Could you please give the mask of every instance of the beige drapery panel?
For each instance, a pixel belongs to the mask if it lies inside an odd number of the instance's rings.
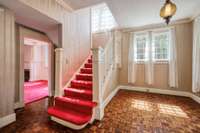
[[[130,33],[129,47],[129,51],[128,64],[128,83],[134,84],[136,81],[137,65],[135,61],[134,60],[134,33]]]
[[[194,21],[194,25],[193,29],[194,27],[193,33],[194,31],[193,36],[194,36],[193,39],[193,81],[192,79],[193,83],[193,87],[192,88],[193,92],[200,92],[200,17],[199,17]]]

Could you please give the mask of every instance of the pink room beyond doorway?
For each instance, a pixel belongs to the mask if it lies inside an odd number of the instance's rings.
[[[24,103],[27,104],[40,100],[47,97],[49,93],[48,86],[48,82],[49,76],[48,71],[49,73],[49,44],[46,42],[30,38],[24,38]]]

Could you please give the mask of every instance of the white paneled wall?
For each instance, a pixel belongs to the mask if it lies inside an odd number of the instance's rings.
[[[14,103],[15,75],[15,39],[15,25],[14,14],[10,11],[7,9],[1,8],[0,6],[0,32],[1,30],[0,37],[0,126],[1,124],[1,117],[3,117],[11,114],[14,113],[13,107],[14,109]]]
[[[90,9],[83,9],[72,13],[68,16],[66,16],[65,21],[63,25],[63,38],[64,58],[64,62],[63,73],[63,85],[65,84],[76,71],[88,56],[90,52],[91,44],[90,40],[91,42],[90,25]]]
[[[48,70],[49,66],[48,63],[49,51],[45,51],[47,50],[45,49],[49,50],[49,49],[48,45],[42,44],[44,45],[37,44],[39,45],[35,44],[37,45],[24,45],[24,69],[29,69],[30,71],[30,81],[41,80],[48,80]],[[46,54],[46,52],[48,52],[47,55]],[[46,55],[48,57],[45,57]],[[47,60],[47,65],[46,63]]]
[[[70,11],[65,9],[67,8],[65,8],[56,2],[56,0],[19,0],[25,4],[28,4],[26,5],[30,6],[35,9],[55,20],[57,20],[57,21],[62,23],[65,16],[65,15]]]
[[[33,8],[50,17],[51,18],[56,20],[62,24],[62,41],[61,47],[64,48],[63,69],[63,85],[65,85],[71,77],[76,70],[77,70],[87,57],[89,55],[91,46],[91,21],[90,23],[91,16],[91,12],[90,8],[86,8],[74,11],[68,10],[64,7],[57,3],[56,0],[19,0],[22,2]]]

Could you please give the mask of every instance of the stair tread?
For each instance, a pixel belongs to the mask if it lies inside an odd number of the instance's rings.
[[[63,90],[66,92],[68,91],[81,94],[89,95],[92,95],[92,90],[86,89],[70,88],[67,88]]]
[[[75,98],[67,97],[56,97],[55,100],[58,100],[64,102],[64,103],[68,103],[73,104],[79,106],[83,106],[92,108],[96,106],[96,103],[91,101],[84,100]]]
[[[80,68],[83,69],[91,70],[93,68]]]
[[[63,120],[66,121],[70,122],[77,125],[81,125],[85,124],[89,122],[92,116],[87,114],[85,114],[81,112],[81,113],[76,111],[63,109],[56,107],[50,107],[48,110],[48,114]]]
[[[87,70],[91,71],[93,69],[91,68],[81,68],[81,70]]]
[[[79,73],[75,75],[87,76],[93,76],[93,74],[87,74],[83,73]]]
[[[92,81],[79,80],[72,80],[72,82],[77,83],[90,84],[92,84]]]

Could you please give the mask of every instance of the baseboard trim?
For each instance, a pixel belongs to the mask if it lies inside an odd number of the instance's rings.
[[[160,94],[169,95],[180,96],[184,97],[188,97],[199,103],[200,103],[200,97],[199,97],[194,94],[190,92],[183,91],[169,90],[168,90],[153,88],[138,87],[128,86],[123,86],[121,85],[117,87],[118,91],[119,89],[124,90],[129,90],[141,92],[152,93]]]
[[[129,90],[141,92],[153,93],[158,94],[170,95],[179,96],[188,97],[188,93],[190,92],[181,91],[171,90],[162,89],[152,88],[140,87],[126,86],[118,86],[119,89],[125,90]]]
[[[14,109],[24,108],[23,107],[25,106],[24,103],[20,102],[16,102],[14,105]]]
[[[176,96],[187,97],[192,99],[198,103],[200,104],[200,97],[199,97],[192,93],[183,91],[169,90],[160,89],[154,88],[136,87],[132,86],[126,86],[121,85],[117,86],[115,90],[110,93],[110,94],[103,103],[101,110],[104,110],[105,108],[112,99],[117,93],[120,90],[127,90],[140,92],[153,93],[157,94],[170,95]]]
[[[14,113],[9,115],[8,115],[4,117],[0,118],[0,128],[1,128],[15,121],[16,121],[16,114]]]
[[[195,95],[196,94],[189,93],[191,94],[189,94],[191,99],[192,99],[200,104],[200,97]]]

